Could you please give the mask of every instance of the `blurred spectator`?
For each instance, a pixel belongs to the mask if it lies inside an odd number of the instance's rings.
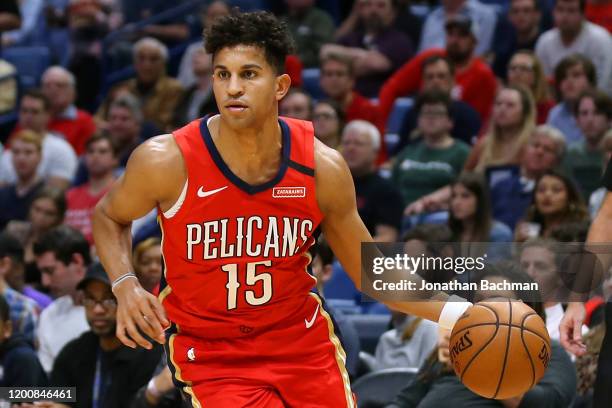
[[[528,210],[523,221],[518,224],[515,231],[515,241],[522,242],[530,238],[537,237],[548,238],[555,227],[568,222],[578,222],[588,220],[588,212],[583,199],[573,181],[561,172],[554,170],[547,170],[538,180],[535,186],[532,204]]]
[[[593,220],[600,209],[607,192],[607,190],[605,187],[601,186],[594,191],[589,198],[589,212]],[[605,132],[602,138],[601,145],[602,150],[604,154],[603,157],[603,164],[604,172],[607,163],[612,155],[612,128]]]
[[[21,23],[21,18],[17,0],[5,0],[0,3],[0,33],[11,30],[20,28]]]
[[[361,26],[337,40],[338,44],[327,44],[322,47],[320,55],[322,60],[330,53],[342,55],[354,60],[355,75],[357,79],[355,88],[366,97],[376,97],[385,79],[413,55],[414,47],[409,37],[392,26],[396,16],[396,11],[392,0],[367,0],[359,9],[359,17]]]
[[[359,366],[359,355],[361,348],[359,337],[355,327],[351,320],[349,320],[341,310],[333,307],[332,307],[329,302],[324,305],[325,310],[332,316],[338,327],[343,347],[346,353],[346,368],[352,379],[356,377]],[[324,290],[326,283],[332,278],[333,270],[334,255],[322,234],[314,247],[314,256],[312,262],[312,272],[317,281],[316,289],[319,295],[324,298]]]
[[[55,299],[41,314],[37,331],[39,342],[38,356],[45,371],[50,372],[56,358],[66,343],[78,336],[89,328],[85,316],[85,310],[80,304],[76,285],[84,278],[86,270],[91,261],[89,244],[85,238],[79,231],[67,226],[59,226],[49,231],[36,242],[34,249],[37,264],[42,274],[42,284],[48,288]],[[77,355],[71,355],[73,362]]]
[[[7,232],[2,232],[0,235],[0,275],[2,275],[11,289],[35,301],[39,310],[43,310],[53,301],[50,297],[43,293],[36,290],[30,285],[26,285],[25,275],[24,251],[20,242],[13,236]]]
[[[550,111],[547,123],[559,129],[564,135],[569,146],[583,140],[583,135],[576,121],[575,114],[575,106],[580,95],[587,90],[596,86],[596,77],[595,68],[589,59],[579,54],[567,56],[555,67],[555,82],[559,103],[554,107]]]
[[[146,37],[134,44],[133,51],[133,61],[136,72],[136,78],[125,81],[117,86],[127,86],[128,90],[140,100],[144,117],[154,123],[160,130],[165,131],[170,128],[175,108],[183,93],[183,89],[179,81],[166,75],[166,64],[168,60],[168,48],[162,43],[154,38]]]
[[[18,84],[17,77],[12,75],[17,74],[16,68],[11,64],[0,58],[0,115],[6,113],[13,111],[15,108],[17,103],[18,89]],[[4,137],[0,137],[0,141],[4,139]],[[0,131],[2,131],[1,127]]]
[[[506,86],[500,90],[496,98],[489,130],[478,142],[474,147],[465,165],[466,170],[484,171],[488,166],[514,164],[518,164],[535,126],[535,108],[531,92],[520,86]]]
[[[197,79],[193,70],[193,57],[195,52],[204,49],[205,37],[202,42],[202,38],[198,37],[197,41],[188,46],[183,55],[181,60],[177,77],[185,89],[187,89],[196,84]],[[200,21],[203,28],[211,26],[217,19],[230,13],[230,5],[224,0],[214,0],[208,4],[202,6],[199,13]]]
[[[158,364],[157,371],[162,367],[161,371],[153,376],[147,385],[140,388],[136,394],[130,408],[190,408],[191,403],[184,400],[179,389],[175,387],[170,370],[166,362],[165,356],[162,356],[162,364]]]
[[[513,56],[520,50],[534,50],[536,42],[541,32],[541,26],[542,14],[541,5],[539,0],[511,0],[509,6],[507,17],[503,16],[498,21],[493,43],[495,46],[493,50],[493,69],[496,75],[501,78],[507,78],[508,68],[508,64]]]
[[[343,130],[341,152],[351,172],[355,184],[358,213],[376,242],[394,242],[397,238],[402,215],[402,202],[401,195],[391,183],[377,174],[375,165],[380,145],[380,134],[377,128],[369,122],[358,120],[348,123]]]
[[[376,125],[381,128],[378,115],[377,106],[354,89],[355,83],[355,79],[354,64],[352,59],[338,54],[330,53],[322,59],[320,66],[320,84],[321,88],[326,95],[340,104],[342,108],[347,122],[359,119],[365,120]]]
[[[439,55],[433,55],[422,62],[422,80],[421,91],[422,93],[430,91],[438,92],[442,92],[452,98],[454,84],[454,70],[450,60],[446,57]],[[470,145],[478,134],[481,126],[480,116],[472,107],[463,101],[452,99],[449,112],[452,123],[451,136]],[[400,132],[400,141],[396,149],[400,150],[412,141],[413,137],[418,135],[413,133],[417,125],[418,113],[414,106],[406,113]]]
[[[422,52],[431,48],[445,48],[447,37],[444,36],[444,29],[450,20],[457,18],[467,18],[473,22],[473,28],[476,41],[475,55],[483,55],[487,53],[491,50],[497,19],[497,14],[493,8],[484,4],[477,0],[444,0],[441,5],[429,14],[426,19],[423,27],[419,52]]]
[[[549,112],[555,104],[554,100],[550,97],[548,84],[541,63],[535,54],[529,50],[518,50],[511,58],[508,66],[507,81],[508,85],[515,86],[522,86],[531,91],[536,105],[536,124],[542,124],[546,123]]]
[[[291,88],[279,103],[279,115],[302,120],[310,121],[312,117],[313,101],[309,94],[296,88]]]
[[[118,151],[117,155],[120,167],[125,167],[132,152],[138,145],[144,141],[142,134],[142,129],[143,117],[140,103],[137,98],[130,94],[126,94],[117,98],[110,106],[108,118],[108,125],[107,132]]]
[[[46,375],[42,368],[31,343],[23,339],[19,334],[15,333],[15,328],[10,317],[13,311],[11,306],[4,296],[0,296],[0,367],[2,371],[0,378],[0,386],[5,387],[43,387],[48,385]]]
[[[375,370],[380,370],[390,368],[420,367],[427,357],[436,347],[438,334],[437,324],[419,317],[391,311],[391,324],[392,328],[381,335],[375,350]],[[403,253],[411,256],[418,257],[424,255],[430,256],[434,255],[428,247],[428,243],[436,244],[436,234],[431,234],[429,226],[422,225],[412,229],[401,239],[405,242]]]
[[[467,103],[479,113],[482,123],[487,123],[497,88],[497,81],[491,70],[485,61],[474,55],[476,39],[472,21],[463,17],[456,19],[448,20],[445,26],[446,38],[446,50],[435,49],[422,52],[405,64],[384,83],[379,96],[379,107],[382,119],[386,121],[391,111],[396,98],[418,91],[422,87],[423,73],[423,62],[434,55],[446,56],[454,67],[456,86],[453,91],[453,97]]]
[[[84,152],[85,143],[90,136],[95,132],[96,128],[92,117],[89,113],[77,108],[74,104],[76,97],[76,83],[74,75],[69,71],[62,67],[58,66],[52,66],[45,71],[42,77],[42,90],[45,95],[50,101],[50,107],[51,119],[48,125],[49,129],[62,134],[65,138],[72,146],[78,156]]]
[[[108,131],[109,125],[109,119],[110,107],[114,101],[126,95],[135,98],[137,97],[131,92],[129,85],[125,82],[112,88],[107,95],[96,112],[94,117],[98,130],[104,131]],[[143,140],[158,135],[162,132],[150,121],[142,119],[142,125],[141,136]],[[140,101],[137,104],[140,112],[140,116],[142,116]]]
[[[600,179],[604,169],[604,159],[605,153],[602,144],[603,136],[612,126],[612,99],[602,91],[592,90],[580,95],[576,105],[576,116],[578,125],[584,135],[584,139],[569,148],[564,161],[564,166],[568,174],[577,184],[581,191],[583,197],[588,198],[601,184]]]
[[[147,36],[154,37],[170,45],[179,44],[188,39],[190,33],[189,28],[185,21],[185,15],[174,17],[162,21],[158,21],[154,24],[148,24],[138,32],[138,36]],[[136,23],[154,16],[184,3],[184,0],[175,0],[171,2],[164,0],[121,0],[123,20],[126,24]]]
[[[335,28],[333,20],[328,13],[316,7],[314,0],[285,0],[287,7],[287,14],[285,18],[292,36],[295,42],[297,50],[297,54],[306,68],[318,66],[319,60],[319,52],[322,45],[332,41]]]
[[[1,49],[15,45],[24,46],[30,45],[36,30],[41,28],[36,26],[39,21],[39,17],[43,8],[43,0],[19,0],[19,9],[21,16],[21,26],[18,28],[10,31],[0,32],[1,42]]]
[[[491,188],[491,193],[493,216],[497,219],[513,229],[517,223],[524,215],[532,201],[535,182],[542,174],[560,165],[566,146],[564,137],[558,130],[547,125],[540,125],[533,132],[522,156],[519,170],[516,175],[502,180],[493,184]],[[504,170],[503,166],[500,170]]]
[[[28,130],[21,130],[14,138],[11,149],[13,166],[17,176],[16,183],[0,188],[0,208],[2,208],[2,212],[0,212],[0,231],[4,228],[9,221],[14,220],[18,220],[25,221],[31,204],[35,196],[42,189],[44,182],[37,176],[37,169],[41,161],[41,155],[42,144],[40,135]]]
[[[12,268],[13,261],[13,257],[19,257],[19,247],[14,246],[19,244],[15,239],[5,232],[0,235],[0,266],[0,296],[4,298],[10,307],[10,317],[13,333],[17,334],[34,346],[36,337],[36,328],[41,309],[34,300],[11,288],[7,283],[6,279]]]
[[[489,191],[483,175],[478,173],[464,173],[452,184],[449,214],[449,226],[452,232],[454,241],[483,243],[488,242],[511,242],[513,237],[509,227],[498,221],[493,219]]]
[[[212,113],[218,113],[218,111],[212,88],[212,56],[206,52],[203,48],[199,48],[192,56],[193,72],[196,78],[196,82],[186,90],[182,98],[178,103],[174,113],[173,123],[172,128],[179,128],[196,119]]]
[[[109,190],[115,179],[114,171],[118,165],[117,149],[109,135],[99,134],[90,138],[86,145],[85,163],[89,177],[88,182],[80,186],[71,188],[66,194],[67,209],[65,216],[65,224],[79,230],[85,237],[91,245],[93,245],[92,224],[92,215],[96,204]]]
[[[608,32],[612,34],[612,1],[608,0],[588,0],[586,5],[585,14],[586,18],[593,23],[606,28]]]
[[[402,195],[404,207],[412,203],[421,197],[451,183],[459,175],[471,148],[462,141],[453,139],[449,132],[453,126],[452,117],[452,106],[449,96],[443,92],[433,90],[422,93],[417,100],[415,107],[418,117],[418,133],[423,139],[416,144],[408,145],[396,155],[392,172],[392,181]]]
[[[83,290],[83,303],[88,324],[87,331],[66,344],[61,350],[53,366],[50,378],[50,385],[58,387],[76,387],[76,403],[70,403],[71,407],[82,408],[98,407],[103,408],[127,408],[139,388],[148,382],[161,356],[162,346],[155,344],[151,350],[139,348],[133,349],[123,345],[116,335],[116,325],[117,303],[112,291],[109,279],[101,264],[95,263],[89,267],[85,276],[78,284],[78,289]]]
[[[69,186],[75,174],[77,166],[77,160],[76,155],[72,147],[67,141],[48,130],[50,103],[46,96],[38,90],[33,89],[25,92],[20,101],[19,115],[16,132],[23,129],[35,132],[42,138],[42,158],[37,170],[38,176],[49,184],[63,189]],[[12,154],[10,150],[6,150],[2,156],[0,164],[0,182],[7,183],[15,183],[18,177],[12,162]]]
[[[565,286],[561,278],[559,267],[560,261],[557,255],[563,252],[562,247],[555,241],[551,239],[531,238],[521,245],[518,259],[522,270],[528,274],[538,284],[546,314],[546,326],[551,339],[556,340],[560,339],[559,325],[564,314],[564,310],[560,300],[565,299],[563,290]]]
[[[317,139],[318,139],[328,146],[339,151],[341,140],[341,136],[345,121],[344,113],[339,104],[334,100],[324,100],[316,103],[313,109],[312,121],[315,135]]]
[[[558,0],[555,4],[553,12],[555,27],[541,35],[536,45],[536,53],[542,62],[546,75],[551,75],[561,60],[572,54],[579,53],[591,61],[596,68],[599,87],[607,92],[612,92],[612,55],[609,51],[612,47],[612,39],[605,29],[586,20],[584,14],[586,0]]]
[[[24,248],[24,258],[26,265],[26,282],[39,282],[40,278],[39,271],[36,265],[34,252],[33,248],[36,241],[49,230],[59,225],[63,222],[66,206],[64,191],[51,186],[47,186],[36,194],[29,209],[28,221],[19,221],[13,220],[7,225],[6,230],[17,238]]]
[[[161,239],[154,237],[144,240],[135,246],[133,256],[134,270],[140,283],[144,289],[152,293],[156,293],[156,288],[158,287],[162,274],[162,264]]]

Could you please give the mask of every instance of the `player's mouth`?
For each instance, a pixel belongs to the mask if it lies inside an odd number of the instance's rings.
[[[226,109],[232,112],[238,112],[236,113],[242,112],[247,109],[248,106],[246,104],[234,102],[225,105]]]

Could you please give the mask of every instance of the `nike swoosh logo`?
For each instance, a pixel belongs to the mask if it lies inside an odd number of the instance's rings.
[[[320,305],[317,305],[317,307],[311,319],[309,320],[305,319],[305,325],[308,330],[314,324]]]
[[[206,191],[204,189],[201,185],[197,192],[197,196],[201,198],[204,198],[217,193],[227,188],[229,186],[225,186],[214,190]]]

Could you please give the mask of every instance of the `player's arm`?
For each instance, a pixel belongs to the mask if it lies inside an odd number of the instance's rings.
[[[356,198],[353,181],[348,167],[339,153],[316,140],[315,149],[315,156],[317,200],[324,216],[321,226],[326,239],[334,253],[357,288],[361,289],[361,243],[374,241],[359,216],[356,205]],[[406,313],[419,316],[435,322],[439,322],[440,314],[445,306],[448,295],[441,293],[437,293],[429,301],[425,300],[410,302],[394,302],[377,299],[393,309]],[[448,315],[461,314],[466,307],[459,313],[453,313],[453,308],[450,304],[445,310]],[[416,274],[405,277],[420,282],[420,277]]]
[[[162,327],[168,325],[164,312],[157,298],[145,291],[135,278],[118,279],[133,271],[131,259],[131,224],[132,220],[142,217],[158,205],[170,205],[179,197],[186,176],[180,152],[171,135],[166,135],[151,139],[139,146],[130,157],[125,172],[113,186],[109,192],[97,205],[93,217],[93,233],[99,257],[112,282],[120,282],[112,288],[118,302],[117,336],[125,344],[131,347],[138,345],[151,349],[151,344],[139,333],[138,329],[162,344],[164,340]]]

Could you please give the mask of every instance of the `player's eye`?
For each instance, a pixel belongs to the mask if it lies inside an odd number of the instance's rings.
[[[252,79],[256,77],[256,75],[255,71],[249,70],[242,72],[242,76],[246,79]]]
[[[221,79],[228,79],[230,77],[230,73],[227,71],[223,71],[219,70],[221,71],[217,71],[217,77]]]

